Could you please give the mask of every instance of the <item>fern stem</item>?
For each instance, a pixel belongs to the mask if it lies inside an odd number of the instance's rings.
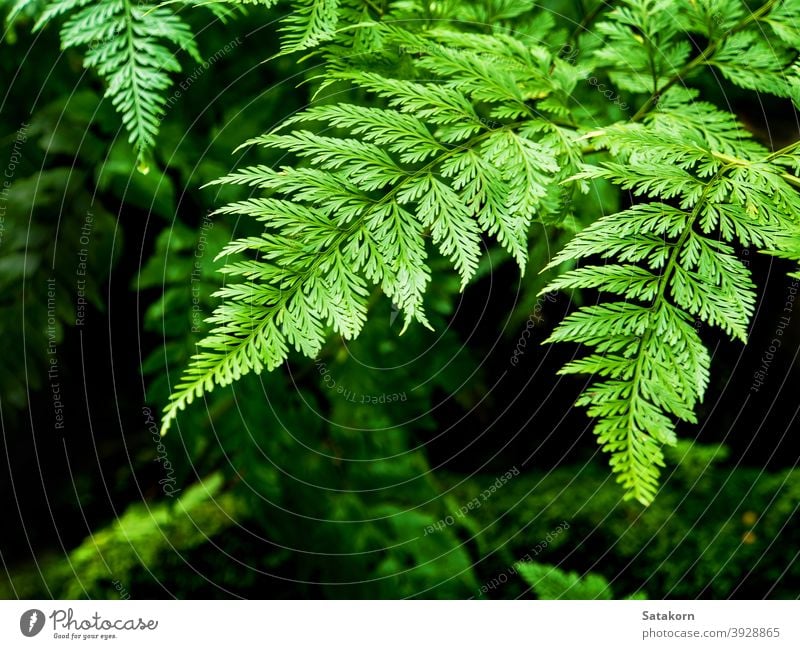
[[[730,165],[746,167],[751,166],[753,162],[729,155],[717,152],[712,152],[712,155],[721,161],[726,162]],[[800,188],[800,178],[787,172],[780,175],[785,181],[794,186]],[[784,155],[780,152],[777,152],[765,158],[762,162],[768,162],[778,155]],[[790,146],[795,146],[799,143],[796,143]]]
[[[727,166],[717,171],[715,175],[708,183],[693,209],[680,236],[674,245],[667,264],[660,278],[656,293],[650,308],[651,313],[655,314],[660,307],[667,302],[666,292],[669,280],[676,266],[678,258],[683,247],[691,234],[694,224],[699,216],[706,196]],[[653,326],[649,324],[647,329],[640,338],[634,372],[631,380],[632,390],[628,415],[628,454],[632,453],[634,446],[634,430],[639,430],[635,426],[634,418],[636,401],[641,396],[639,388],[644,360],[647,354],[647,349],[654,332]],[[642,501],[634,488],[634,492],[641,503]]]
[[[685,77],[697,67],[705,63],[716,51],[719,45],[719,41],[715,41],[710,44],[690,62],[682,67],[678,72],[669,79],[663,87],[654,91],[634,115],[631,119],[631,122],[636,122],[641,120],[657,103],[663,94],[670,88]]]
[[[146,117],[142,108],[138,83],[135,72],[135,55],[133,25],[133,18],[130,0],[122,0],[126,26],[127,48],[131,76],[130,80],[131,86],[131,94],[133,98],[135,118],[134,123],[141,124],[145,122]],[[137,158],[137,168],[141,173],[145,174],[150,170],[144,159],[144,154],[140,147],[136,152]],[[139,145],[139,141],[137,137],[137,146]]]
[[[365,0],[365,4],[366,4],[370,7],[377,13],[379,17],[383,17],[384,10],[376,4],[371,0]]]
[[[773,7],[777,4],[778,0],[768,0],[765,4],[758,8],[755,12],[751,12],[751,14],[739,24],[733,28],[729,33],[733,33],[747,27],[752,23],[758,21],[771,11]]]
[[[789,155],[796,152],[794,150],[800,147],[800,141],[796,141],[789,145],[771,153],[765,160],[767,162],[774,160],[779,157],[786,155]]]

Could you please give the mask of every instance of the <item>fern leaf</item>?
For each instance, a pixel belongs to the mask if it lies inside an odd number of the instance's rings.
[[[701,128],[692,127],[689,146],[671,147],[670,119],[653,118],[646,124],[607,129],[603,136],[608,147],[627,157],[623,162],[586,166],[580,177],[607,179],[637,195],[676,202],[679,207],[663,202],[641,203],[625,211],[602,218],[580,233],[554,259],[550,267],[587,258],[612,259],[606,266],[585,266],[565,272],[543,290],[594,289],[619,295],[626,300],[585,306],[564,319],[547,341],[580,343],[595,349],[588,357],[570,362],[561,372],[601,376],[577,401],[596,420],[595,433],[627,495],[647,505],[657,493],[659,470],[664,461],[661,447],[676,441],[675,420],[695,422],[694,409],[708,385],[710,358],[694,326],[695,317],[745,342],[755,303],[754,285],[746,268],[728,242],[765,244],[788,255],[791,245],[777,233],[797,231],[793,221],[800,212],[800,199],[769,155],[750,161],[721,154],[712,148],[723,136],[708,138],[705,131],[719,129],[727,140],[733,131],[725,119]],[[744,146],[744,150],[759,151],[758,147]]]
[[[387,108],[365,107],[344,103],[315,106],[293,117],[274,132],[252,139],[246,144],[280,150],[297,157],[297,165],[274,169],[264,166],[246,167],[218,181],[272,192],[273,196],[252,198],[223,207],[220,213],[246,215],[264,223],[265,234],[230,243],[223,254],[250,256],[246,261],[232,260],[221,270],[230,277],[242,277],[245,283],[228,285],[217,294],[224,302],[210,319],[215,328],[174,393],[163,422],[165,431],[179,410],[216,384],[225,385],[247,372],[273,368],[285,360],[290,348],[314,357],[329,331],[350,339],[363,327],[368,284],[375,285],[402,310],[406,327],[413,321],[430,327],[424,308],[424,296],[432,276],[427,262],[433,248],[450,261],[465,287],[476,272],[486,236],[493,236],[525,268],[528,228],[542,207],[548,186],[568,173],[568,138],[558,138],[535,117],[516,123],[490,125],[478,117],[477,107],[485,95],[474,96],[438,83],[390,79],[373,72],[351,72],[345,76],[363,89],[387,101]],[[339,130],[342,134],[321,135],[302,127],[318,122]]]

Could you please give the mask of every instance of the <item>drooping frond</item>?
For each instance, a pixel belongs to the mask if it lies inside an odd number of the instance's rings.
[[[675,420],[695,422],[694,406],[701,401],[708,383],[710,358],[694,323],[702,321],[745,343],[756,297],[748,269],[739,258],[733,245],[751,246],[789,256],[797,253],[797,241],[784,235],[796,228],[800,213],[800,197],[793,186],[798,181],[765,153],[748,161],[719,152],[711,145],[746,137],[746,132],[718,119],[710,106],[704,130],[672,128],[672,119],[685,110],[688,117],[698,112],[697,104],[673,107],[648,119],[645,125],[627,125],[608,129],[602,137],[609,147],[626,152],[623,161],[586,167],[581,178],[605,178],[639,196],[651,200],[601,218],[576,236],[552,261],[551,266],[588,259],[593,262],[562,274],[544,290],[589,289],[601,291],[601,302],[578,309],[558,326],[548,341],[580,343],[594,349],[591,355],[568,363],[560,372],[594,375],[597,379],[577,400],[596,421],[595,432],[627,494],[647,505],[658,489],[659,466],[663,466],[662,445],[675,442]],[[739,149],[759,152],[759,148],[751,143]]]
[[[538,80],[537,95],[543,100],[549,95],[543,91],[549,58],[530,58],[512,38],[502,36],[495,43],[518,61],[501,84],[490,79],[489,66],[493,56],[475,53],[475,43],[446,58],[459,69],[457,83],[430,81],[431,72],[444,75],[444,55],[436,48],[415,63],[428,80],[389,78],[373,72],[336,72],[365,91],[386,101],[383,108],[342,103],[314,106],[287,121],[281,128],[247,143],[285,152],[299,161],[296,166],[246,168],[221,179],[220,183],[249,185],[269,193],[223,207],[221,213],[249,215],[264,222],[264,235],[232,243],[223,254],[246,254],[247,259],[228,262],[222,271],[237,281],[219,291],[224,301],[211,318],[215,328],[176,390],[164,420],[165,429],[179,409],[216,384],[226,385],[246,372],[279,366],[292,347],[309,356],[317,355],[329,330],[349,339],[358,334],[365,320],[369,285],[377,286],[402,312],[407,327],[413,320],[428,327],[423,298],[432,275],[427,261],[433,248],[450,261],[465,287],[474,274],[488,237],[494,237],[524,269],[529,226],[542,210],[547,187],[570,172],[568,149],[577,145],[540,116],[540,111],[525,105],[525,92],[513,97],[514,76]],[[393,28],[386,37],[409,43],[411,36]],[[495,118],[480,117],[485,102],[495,105]]]

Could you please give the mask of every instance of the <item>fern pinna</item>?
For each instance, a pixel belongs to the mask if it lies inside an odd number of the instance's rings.
[[[313,47],[325,63],[320,88],[351,86],[351,101],[323,100],[247,144],[283,153],[286,164],[248,166],[220,179],[219,184],[251,188],[252,196],[223,207],[218,213],[251,217],[263,223],[263,234],[232,242],[223,253],[225,283],[208,334],[175,390],[162,422],[165,433],[181,409],[217,385],[228,385],[246,373],[279,367],[292,349],[315,357],[330,332],[351,339],[364,327],[372,291],[379,290],[399,307],[407,324],[429,325],[424,306],[434,254],[448,259],[464,287],[472,278],[485,247],[498,246],[522,268],[526,267],[532,222],[559,229],[570,193],[615,185],[630,206],[614,214],[581,216],[593,220],[549,264],[559,272],[546,291],[600,291],[600,301],[569,314],[548,340],[586,345],[592,351],[562,370],[593,377],[578,401],[596,421],[596,432],[627,495],[648,504],[657,492],[663,447],[676,439],[676,421],[692,422],[709,380],[710,356],[696,329],[702,321],[744,342],[756,299],[754,284],[737,251],[743,247],[798,260],[798,150],[760,144],[732,115],[703,100],[691,84],[716,80],[725,89],[772,94],[796,105],[800,100],[800,1],[769,0],[755,9],[740,0],[628,0],[597,5],[576,28],[529,2],[483,0],[469,3],[365,2],[358,0],[297,0],[282,27],[285,54]],[[163,42],[197,55],[189,30],[164,7],[144,11],[124,0],[58,0],[41,20],[70,12],[63,34],[65,46],[101,42],[85,59],[104,76],[142,161],[154,144],[167,73],[178,66]],[[222,4],[275,4],[268,0]]]

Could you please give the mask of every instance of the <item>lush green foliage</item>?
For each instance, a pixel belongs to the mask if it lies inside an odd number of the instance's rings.
[[[0,546],[9,579],[0,578],[0,597],[612,597],[641,592],[660,597],[794,597],[799,566],[783,549],[797,544],[797,485],[789,413],[795,328],[780,328],[783,346],[766,370],[778,396],[749,389],[788,302],[784,275],[800,257],[794,115],[798,3],[786,0],[755,8],[733,0],[612,3],[586,15],[567,2],[422,2],[338,1],[123,4],[94,0],[62,10],[41,0],[1,1],[17,43],[4,42],[0,70],[14,82],[2,111],[4,162],[20,161],[0,198],[0,337],[6,371],[0,379],[0,416],[13,482],[0,482],[10,527]],[[49,341],[55,344],[68,431],[53,437]],[[85,320],[76,325],[78,255],[87,260]],[[595,459],[587,422],[594,428],[625,492]],[[164,438],[151,416],[167,403]],[[100,35],[89,43],[78,25],[86,19]],[[489,493],[512,463],[519,475]],[[93,216],[89,245],[81,241],[88,213]],[[593,421],[571,408],[576,396]],[[134,73],[139,85],[114,84]]]
[[[670,598],[720,597],[751,592],[769,592],[772,596],[793,598],[800,569],[795,562],[788,570],[783,551],[769,551],[777,544],[784,548],[797,542],[798,532],[792,523],[798,496],[797,470],[766,475],[758,469],[726,469],[715,466],[725,457],[724,448],[681,446],[670,453],[674,469],[666,484],[667,492],[645,511],[620,501],[617,490],[598,465],[566,467],[547,474],[529,473],[512,482],[475,515],[418,542],[390,550],[383,562],[377,554],[326,556],[350,548],[363,549],[398,538],[389,519],[365,522],[352,531],[353,542],[344,542],[334,523],[283,521],[276,508],[269,511],[265,529],[282,531],[276,539],[285,544],[310,534],[323,540],[326,553],[305,554],[293,563],[292,553],[275,548],[245,559],[241,556],[264,502],[225,492],[217,474],[173,503],[151,504],[149,511],[136,504],[74,549],[68,558],[46,557],[38,564],[17,572],[0,596],[34,597],[44,592],[54,597],[141,597],[159,594],[159,583],[170,584],[176,597],[196,597],[198,593],[213,593],[208,583],[256,595],[265,593],[262,584],[288,563],[293,581],[278,581],[282,596],[375,597],[520,597],[589,599],[660,594]],[[417,533],[445,512],[480,493],[492,481],[440,475],[441,485],[460,485],[431,517],[404,516],[395,524]],[[571,527],[535,556],[536,564],[520,562],[567,518]],[[348,495],[342,498],[334,516],[349,517],[363,513],[357,500]],[[580,545],[591,536],[594,550],[581,551]],[[302,579],[328,582],[322,590]],[[377,583],[357,582],[356,577],[369,575]],[[202,575],[187,567],[197,564],[207,570]]]
[[[596,352],[563,370],[601,377],[578,401],[597,420],[596,433],[627,493],[646,504],[656,495],[663,445],[675,442],[674,419],[695,422],[694,411],[708,384],[709,355],[692,322],[695,317],[744,341],[755,301],[754,288],[731,243],[796,258],[798,200],[794,172],[800,161],[792,147],[773,153],[755,142],[732,116],[697,98],[698,92],[677,87],[704,65],[714,65],[736,86],[791,97],[800,82],[794,64],[800,44],[789,37],[796,9],[792,3],[770,3],[750,14],[736,2],[722,8],[706,5],[648,2],[630,1],[608,14],[576,55],[566,57],[546,31],[510,33],[499,20],[492,34],[456,31],[440,16],[412,32],[392,22],[369,25],[368,44],[348,38],[332,44],[324,84],[347,81],[383,106],[325,101],[287,120],[279,129],[247,142],[295,155],[296,166],[248,166],[218,181],[266,190],[269,194],[231,203],[218,213],[250,216],[264,223],[262,234],[234,241],[221,253],[228,261],[221,271],[234,281],[216,293],[223,301],[209,320],[214,326],[175,391],[162,423],[165,432],[178,411],[216,385],[227,385],[249,372],[279,367],[293,348],[314,358],[331,332],[352,340],[366,322],[371,285],[378,287],[411,322],[428,326],[423,300],[432,275],[426,261],[434,251],[450,260],[464,286],[471,280],[490,234],[524,270],[532,221],[562,222],[571,190],[589,191],[597,179],[609,180],[638,199],[631,208],[598,219],[552,260],[551,267],[589,257],[614,261],[566,271],[545,290],[595,289],[619,296],[621,300],[588,306],[569,316],[549,339],[589,344]],[[640,97],[638,111],[627,120],[585,109],[579,102],[581,83],[589,74],[606,75],[621,89]],[[754,69],[741,70],[736,52],[770,48],[770,29],[781,41],[774,56],[757,55]],[[690,61],[690,35],[709,38],[709,47]],[[603,47],[591,48],[594,38],[603,38]]]

